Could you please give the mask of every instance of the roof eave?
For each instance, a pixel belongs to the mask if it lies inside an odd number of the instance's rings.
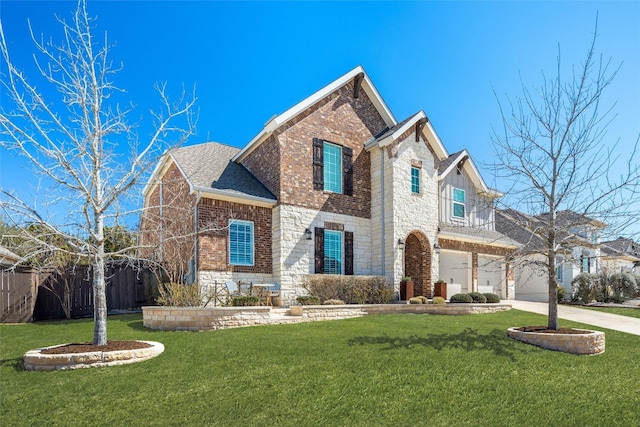
[[[496,247],[500,247],[512,249],[519,249],[522,245],[514,241],[506,241],[501,238],[499,239],[492,239],[483,237],[466,235],[449,231],[441,231],[438,236],[440,238],[450,239],[453,240],[471,243],[478,243],[482,244]]]
[[[277,205],[277,200],[245,194],[232,193],[227,191],[203,187],[194,187],[191,193],[198,193],[202,197],[221,200],[262,207],[267,207],[271,208]]]

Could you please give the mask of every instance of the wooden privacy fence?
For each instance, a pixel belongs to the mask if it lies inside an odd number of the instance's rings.
[[[30,272],[18,273],[3,272],[1,292],[2,301],[0,321],[4,323],[15,322],[27,322],[33,320],[45,320],[65,318],[68,314],[72,318],[92,315],[94,310],[91,266],[77,266],[66,271],[43,273]],[[152,275],[147,268],[129,263],[112,263],[105,269],[107,310],[111,313],[115,310],[126,310],[139,309],[146,303],[145,292],[145,283],[152,281]]]
[[[12,270],[0,270],[0,323],[22,323],[30,321],[34,310],[35,300],[38,284],[38,274],[30,269],[18,267]]]

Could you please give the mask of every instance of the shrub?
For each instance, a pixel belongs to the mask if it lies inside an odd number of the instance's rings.
[[[389,303],[393,301],[394,293],[393,288],[389,286],[386,278],[382,276],[356,276],[334,275],[309,275],[302,286],[312,295],[316,295],[323,301],[334,299],[338,299],[343,301],[348,304],[372,304]]]
[[[320,303],[320,298],[317,296],[313,295],[309,295],[307,296],[297,296],[296,301],[301,305],[319,305]]]
[[[410,298],[409,301],[410,304],[428,304],[428,299],[424,296],[415,296],[417,297]]]
[[[455,294],[451,296],[449,300],[451,304],[452,303],[472,303],[473,301],[472,297],[467,294],[461,293],[457,294]]]
[[[344,305],[345,303],[344,301],[337,299],[328,299],[323,302],[323,305]]]
[[[259,297],[254,295],[248,295],[246,296],[239,296],[233,297],[232,302],[232,306],[257,306],[259,302]]]
[[[572,281],[572,300],[576,301],[580,301],[584,303],[588,303],[595,299],[596,293],[596,287],[599,282],[598,276],[594,274],[582,273],[575,277]]]
[[[564,287],[560,285],[557,285],[557,301],[560,302],[564,300],[566,292]]]
[[[433,298],[432,303],[435,304],[445,304],[446,302],[444,298],[439,296],[437,296]]]
[[[468,295],[471,297],[473,302],[476,303],[485,303],[487,302],[487,298],[481,293],[477,292],[470,292]]]
[[[157,300],[158,304],[165,306],[184,307],[198,307],[202,305],[202,299],[200,287],[196,284],[187,285],[180,283],[170,282],[158,285],[158,295]]]
[[[486,298],[486,302],[489,303],[500,303],[500,298],[497,294],[491,293],[483,293],[482,295]]]
[[[609,278],[609,284],[613,292],[614,296],[630,298],[635,297],[637,285],[636,280],[630,273],[620,273],[612,274]]]

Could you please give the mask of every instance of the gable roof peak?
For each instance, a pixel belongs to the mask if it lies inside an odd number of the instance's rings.
[[[389,108],[379,93],[362,66],[358,66],[301,101],[282,113],[274,116],[268,121],[260,132],[241,150],[236,154],[232,160],[236,162],[240,161],[248,154],[270,136],[273,131],[296,116],[350,82],[355,81],[357,86],[366,93],[372,103],[388,127],[396,125],[397,121]]]

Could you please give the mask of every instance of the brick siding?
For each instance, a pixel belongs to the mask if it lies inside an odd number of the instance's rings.
[[[272,274],[272,208],[261,207],[203,198],[198,205],[198,217],[200,234],[198,239],[199,269],[214,271],[224,271],[248,273],[259,273]],[[228,229],[229,219],[235,219],[254,222],[254,266],[238,266],[229,264],[228,247]]]
[[[246,157],[242,163],[277,196],[280,204],[304,207],[322,211],[366,218],[371,218],[371,177],[369,153],[364,150],[364,144],[387,125],[362,89],[358,99],[353,98],[354,87],[352,82],[339,89],[278,128],[271,137]],[[313,189],[313,159],[312,144],[313,138],[319,138],[353,149],[353,196],[325,192]],[[274,170],[280,173],[279,177],[274,176]]]
[[[162,262],[169,271],[175,273],[174,280],[186,273],[189,260],[193,256],[194,240],[193,234],[194,228],[194,210],[195,196],[190,194],[188,184],[175,164],[171,164],[161,179],[161,184],[157,185],[146,198],[141,224],[140,239],[141,248],[140,252],[142,257]]]

